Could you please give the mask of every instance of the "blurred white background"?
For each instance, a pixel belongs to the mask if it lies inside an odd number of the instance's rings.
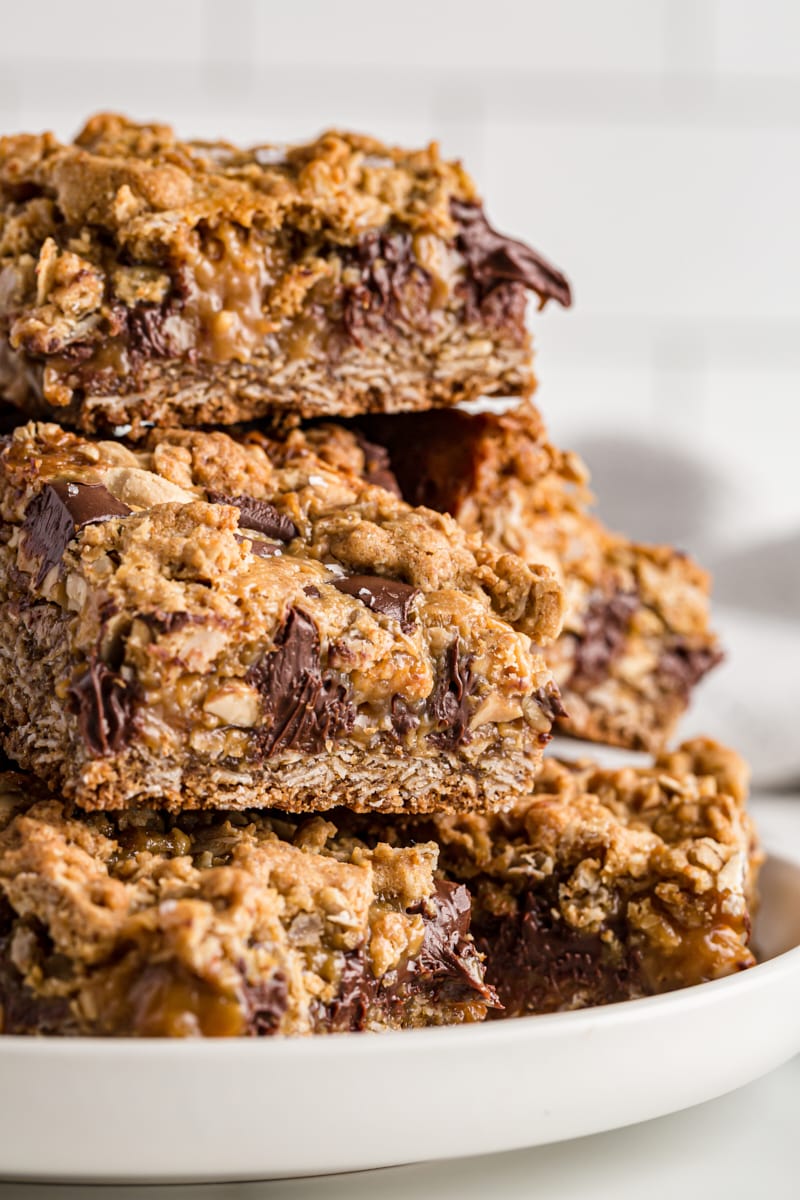
[[[406,0],[306,0],[301,5],[257,0],[141,0],[129,5],[75,1],[7,6],[0,49],[0,125],[7,131],[53,128],[64,137],[75,132],[87,114],[103,106],[173,122],[182,133],[253,142],[305,138],[330,125],[351,126],[406,145],[437,138],[448,155],[463,157],[478,181],[495,225],[530,241],[570,275],[577,299],[573,311],[549,310],[535,322],[541,404],[558,441],[587,453],[603,512],[613,524],[643,538],[675,540],[717,568],[721,598],[758,603],[793,616],[800,610],[800,7],[796,0]]]

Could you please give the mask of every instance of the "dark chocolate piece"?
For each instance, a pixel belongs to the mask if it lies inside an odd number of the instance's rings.
[[[135,357],[148,358],[168,358],[176,356],[178,349],[169,335],[167,321],[170,315],[169,309],[164,305],[151,305],[139,304],[131,309],[122,309],[126,316],[130,349]]]
[[[360,270],[360,281],[344,290],[342,314],[345,329],[356,346],[362,346],[365,336],[371,333],[385,334],[387,327],[407,325],[425,327],[429,321],[430,277],[414,258],[410,235],[406,234],[387,235],[373,231],[364,235],[352,251],[337,247],[336,253],[347,263],[348,257],[354,266]]]
[[[100,523],[115,518],[129,516],[132,511],[129,506],[115,497],[102,485],[59,480],[48,485],[56,494],[72,517],[76,531],[90,524]]]
[[[527,245],[499,233],[490,226],[480,205],[456,200],[451,200],[451,212],[459,227],[457,244],[467,262],[471,276],[484,295],[503,283],[519,283],[536,292],[542,304],[552,298],[566,308],[571,305],[571,290],[565,276]]]
[[[400,695],[394,695],[391,702],[391,720],[394,731],[400,737],[404,737],[419,725],[419,718],[410,708],[406,701]]]
[[[245,982],[242,989],[244,1006],[246,1011],[246,1035],[251,1036],[270,1036],[275,1034],[280,1027],[281,1019],[288,1006],[288,981],[283,972],[278,970],[273,973],[268,980],[253,984]]]
[[[364,456],[364,477],[369,484],[380,487],[402,499],[400,487],[392,469],[388,449],[369,440],[356,429],[355,435]]]
[[[366,1027],[369,1010],[375,1001],[378,991],[378,984],[372,972],[368,967],[362,949],[346,955],[340,979],[339,996],[327,1007],[327,1022],[332,1032],[361,1031]]]
[[[293,521],[287,516],[281,513],[271,503],[245,495],[229,495],[213,490],[207,492],[209,502],[236,507],[240,513],[239,525],[280,541],[287,542],[298,536],[299,530]]]
[[[440,729],[428,735],[430,741],[440,749],[451,749],[460,744],[467,744],[471,737],[468,726],[469,712],[468,700],[477,685],[471,669],[471,656],[459,655],[459,639],[458,634],[446,652],[444,670],[440,674],[429,702],[431,716],[439,723]]]
[[[342,592],[360,600],[371,610],[393,618],[398,621],[403,632],[410,632],[415,626],[409,615],[411,604],[420,591],[403,582],[378,576],[364,575],[355,575],[333,580],[333,586]]]
[[[577,640],[573,671],[567,686],[578,691],[587,689],[600,683],[607,677],[609,666],[622,650],[631,618],[639,606],[639,600],[636,592],[618,592],[609,597],[600,593],[595,593],[590,597],[584,618],[584,632]]]
[[[355,715],[344,685],[335,681],[330,674],[321,672],[319,633],[312,619],[300,609],[293,607],[289,611],[284,623],[275,640],[276,649],[266,655],[246,674],[247,681],[257,687],[264,698],[265,720],[259,737],[261,753],[267,758],[284,749],[295,748],[314,753],[324,751],[325,742],[351,730]]]
[[[437,880],[434,894],[420,905],[408,911],[422,914],[424,927],[422,946],[418,955],[402,964],[397,970],[376,981],[361,950],[346,955],[338,998],[328,1007],[327,1018],[332,1031],[359,1031],[366,1027],[370,1009],[374,1007],[388,1011],[412,997],[421,995],[436,1003],[445,997],[451,1003],[475,1001],[499,1008],[496,992],[483,981],[482,960],[469,936],[471,903],[469,891],[464,885]]]
[[[691,646],[686,639],[677,636],[661,656],[656,669],[662,684],[683,697],[688,702],[692,688],[714,667],[724,660],[724,653],[716,647],[700,646]]]
[[[450,1000],[469,999],[471,994],[487,1002],[493,1007],[498,1006],[495,991],[484,982],[480,956],[469,937],[471,914],[471,897],[466,885],[439,880],[436,884],[434,895],[421,906],[424,923],[423,941],[419,956],[406,965],[401,983],[416,990],[429,989],[437,999],[446,993]]]
[[[634,955],[623,950],[620,938],[604,939],[602,931],[587,933],[570,927],[559,914],[557,899],[529,887],[519,896],[517,912],[481,917],[472,923],[478,948],[486,957],[486,980],[496,990],[504,1009],[504,1016],[557,1011],[582,1005],[604,1004],[628,999],[645,991]]]
[[[24,553],[31,559],[40,561],[35,577],[36,586],[40,585],[50,570],[61,562],[66,548],[78,531],[88,525],[129,515],[132,510],[116,498],[103,486],[64,481],[57,481],[46,485],[29,502],[21,528],[21,541]]]
[[[171,612],[159,612],[140,614],[143,620],[160,634],[169,634],[182,628],[191,623],[197,623],[198,617],[185,611]]]
[[[26,985],[24,977],[13,964],[11,947],[12,932],[10,926],[8,932],[0,936],[0,1035],[60,1035],[78,1032],[77,1023],[71,1015],[69,1001],[60,997],[43,997],[38,995]],[[36,931],[30,926],[30,931],[33,936]]]
[[[117,674],[111,671],[97,656],[93,655],[85,672],[69,687],[68,692],[77,712],[79,728],[86,747],[90,754],[97,757],[119,752],[127,743],[131,725],[133,702],[133,689]]]
[[[241,543],[248,540],[251,544],[251,552],[256,556],[264,558],[274,557],[281,553],[281,549],[278,545],[255,538],[251,538],[244,535],[235,535],[237,542]]]
[[[541,710],[551,723],[559,718],[568,717],[568,713],[563,704],[561,696],[557,686],[554,682],[550,682],[543,688],[537,689],[532,698],[539,706]]]

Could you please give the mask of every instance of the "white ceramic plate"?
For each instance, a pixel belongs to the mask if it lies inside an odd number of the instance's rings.
[[[659,1116],[716,1097],[763,1074],[800,1051],[800,866],[774,856],[765,868],[757,936],[764,963],[738,976],[667,995],[591,1010],[475,1026],[377,1035],[342,1035],[312,1040],[201,1042],[0,1039],[0,1177],[114,1182],[238,1180],[342,1171],[514,1149],[599,1132]]]

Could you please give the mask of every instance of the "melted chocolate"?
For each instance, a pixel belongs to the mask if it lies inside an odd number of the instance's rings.
[[[378,992],[378,984],[367,964],[363,951],[359,950],[345,955],[345,960],[340,979],[340,988],[338,997],[327,1007],[325,1022],[332,1032],[361,1031],[366,1027],[369,1011],[376,999]]]
[[[278,545],[255,538],[248,538],[243,535],[235,535],[236,540],[241,544],[245,541],[249,541],[251,553],[258,557],[267,558],[276,556],[281,553],[281,549]]]
[[[144,614],[142,619],[153,629],[162,634],[169,634],[183,628],[188,624],[198,623],[202,618],[184,611],[172,612],[163,612],[159,612]]]
[[[265,721],[259,737],[261,753],[268,758],[284,749],[295,748],[313,753],[324,751],[326,741],[348,732],[352,727],[355,715],[345,687],[321,671],[319,633],[312,619],[300,609],[292,607],[275,640],[276,649],[266,655],[247,673],[246,680],[258,689],[264,698]]]
[[[11,944],[16,916],[10,906],[0,898],[0,1035],[57,1035],[77,1032],[67,998],[40,996],[26,984],[23,976],[13,963],[11,956]],[[37,923],[25,922],[28,930],[36,936],[37,957],[46,973],[48,965],[55,965],[52,943],[42,927],[36,928]]]
[[[437,998],[446,998],[453,1002],[479,998],[495,1006],[496,998],[493,989],[484,982],[481,958],[468,936],[471,917],[471,900],[469,892],[465,885],[439,880],[436,884],[434,895],[420,907],[425,923],[423,941],[419,956],[409,961],[400,975],[395,988],[409,988],[413,991],[425,990]]]
[[[623,649],[631,618],[639,606],[637,593],[617,592],[609,597],[595,592],[590,598],[584,617],[584,634],[577,639],[573,671],[568,686],[579,691],[593,687],[605,679],[610,665]]]
[[[339,996],[326,1010],[326,1023],[332,1031],[357,1031],[366,1028],[371,1008],[388,1011],[417,996],[422,996],[434,1003],[441,1001],[451,1004],[481,1002],[492,1007],[500,1007],[495,992],[483,979],[482,961],[469,937],[471,904],[469,892],[464,885],[437,880],[434,895],[409,911],[422,915],[424,925],[423,940],[419,954],[380,980],[375,980],[362,949],[346,955],[340,982]]]
[[[90,755],[97,757],[119,752],[127,745],[131,728],[133,701],[133,689],[117,674],[109,669],[97,656],[93,655],[85,672],[67,690],[78,719],[79,728],[86,748]]]
[[[362,575],[355,575],[331,581],[334,587],[346,594],[359,599],[371,610],[393,618],[398,621],[404,632],[409,632],[415,626],[409,615],[411,604],[420,591],[405,583],[378,576]]]
[[[278,969],[267,980],[254,984],[247,983],[243,984],[242,997],[245,1011],[246,1030],[247,1036],[271,1036],[278,1032],[282,1018],[288,1007],[288,982],[286,976]]]
[[[466,744],[471,738],[468,726],[469,714],[469,698],[474,691],[476,684],[471,668],[471,656],[459,654],[459,639],[458,634],[446,652],[444,670],[440,674],[429,702],[430,715],[441,726],[438,730],[428,735],[430,741],[440,749],[451,749],[460,744]]]
[[[402,499],[399,483],[392,470],[388,451],[385,447],[370,441],[356,430],[355,435],[364,457],[364,478],[371,485],[380,487]]]
[[[537,689],[533,694],[532,698],[538,705],[545,716],[552,722],[559,718],[567,717],[568,713],[563,704],[557,686],[553,683],[549,683],[543,688]]]
[[[700,646],[694,648],[685,639],[677,636],[662,655],[657,666],[657,672],[660,685],[666,689],[674,692],[688,702],[692,689],[703,677],[709,671],[725,659],[723,652],[715,647]]]
[[[171,308],[164,305],[149,305],[140,304],[126,311],[127,332],[130,349],[134,356],[145,358],[166,358],[175,357],[178,351],[169,335],[167,321],[171,314]]]
[[[294,522],[268,502],[245,495],[235,496],[211,490],[207,492],[209,503],[228,505],[237,508],[240,513],[239,525],[280,541],[287,542],[298,536],[299,532]]]
[[[429,276],[414,258],[410,235],[401,233],[387,235],[374,231],[364,235],[352,251],[336,250],[341,256],[360,271],[360,279],[355,285],[347,288],[343,296],[342,315],[345,330],[356,345],[362,346],[365,338],[371,333],[385,334],[387,328],[408,325],[423,327],[429,322],[428,309],[431,286]]]
[[[471,277],[484,297],[503,283],[517,283],[537,293],[543,305],[549,298],[568,308],[571,303],[571,290],[565,276],[527,245],[499,233],[490,226],[480,205],[453,200],[451,204],[451,213],[459,228],[457,244],[467,263]]]
[[[36,587],[40,585],[50,570],[61,562],[66,548],[79,531],[88,525],[103,522],[112,518],[128,516],[132,510],[116,498],[102,485],[94,485],[65,481],[56,481],[43,487],[28,504],[21,528],[21,541],[25,554],[31,559],[40,561],[35,576]]]
[[[609,1003],[631,998],[644,990],[635,957],[621,950],[619,941],[610,944],[603,940],[601,932],[586,933],[568,926],[558,911],[557,896],[538,891],[534,884],[519,896],[516,912],[501,917],[484,916],[476,933],[477,948],[486,955],[486,978],[498,993],[506,1016],[558,1011],[579,1006]]]
[[[391,702],[391,720],[394,731],[402,739],[419,725],[419,718],[411,709],[405,700],[400,695],[394,695]]]

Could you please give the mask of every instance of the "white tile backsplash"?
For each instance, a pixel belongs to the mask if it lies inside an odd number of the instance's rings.
[[[640,536],[675,538],[694,548],[734,546],[738,540],[800,527],[800,36],[800,8],[795,0],[500,0],[408,0],[401,6],[378,0],[308,0],[302,5],[253,0],[141,0],[127,8],[91,0],[42,0],[37,6],[8,5],[0,45],[0,127],[4,130],[54,128],[62,137],[72,134],[92,110],[108,107],[174,122],[182,133],[252,142],[307,138],[326,126],[355,126],[397,143],[418,144],[437,137],[448,154],[463,156],[476,176],[497,226],[526,238],[566,270],[575,285],[576,307],[570,314],[553,309],[534,317],[541,404],[557,439],[590,453],[602,512]]]
[[[573,275],[580,309],[590,313],[637,314],[702,321],[706,317],[800,319],[800,238],[794,233],[800,206],[800,130],[745,130],[659,125],[537,125],[533,119],[525,132],[526,154],[520,154],[519,127],[497,122],[487,133],[486,189],[491,210],[498,222],[545,248]]]
[[[800,6],[793,0],[714,0],[714,64],[719,71],[747,75],[784,75],[796,78],[800,67]]]
[[[332,3],[327,0],[306,0],[300,11],[295,5],[256,3],[259,32],[255,49],[261,63],[329,64],[332,57],[349,64],[393,67],[404,62],[411,70],[420,67],[476,72],[512,69],[558,71],[644,71],[661,69],[663,62],[664,9],[670,1],[606,0],[600,5],[589,0],[524,0],[496,0],[490,5],[461,0],[407,0],[401,5],[365,0]]]

